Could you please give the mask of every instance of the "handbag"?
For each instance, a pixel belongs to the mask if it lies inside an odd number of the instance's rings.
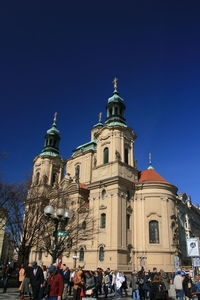
[[[88,295],[92,295],[93,291],[93,289],[89,289],[85,291],[85,294]]]
[[[84,296],[84,292],[83,288],[81,288],[80,297],[84,297],[85,295]]]

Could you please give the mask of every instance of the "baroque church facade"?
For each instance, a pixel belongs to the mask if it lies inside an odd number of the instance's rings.
[[[148,169],[139,172],[137,168],[134,152],[134,145],[136,138],[136,134],[127,124],[125,118],[125,103],[118,93],[117,86],[115,82],[113,95],[108,99],[106,107],[106,121],[102,122],[100,115],[99,121],[91,130],[91,138],[89,142],[77,147],[70,158],[64,160],[59,153],[60,133],[56,126],[56,119],[46,135],[44,148],[34,161],[32,184],[31,190],[36,186],[42,189],[46,187],[51,190],[53,195],[55,188],[63,192],[66,207],[77,212],[79,203],[85,200],[89,207],[89,212],[96,221],[94,226],[97,230],[92,239],[78,242],[75,248],[69,254],[63,253],[62,261],[70,267],[74,267],[74,262],[86,269],[108,268],[125,271],[138,270],[142,267],[148,270],[154,267],[168,271],[174,271],[174,258],[181,255],[178,233],[178,208],[177,187],[170,183],[157,173],[150,162]],[[40,249],[36,249],[31,252],[31,260],[39,259],[48,266],[52,259]],[[63,173],[66,166],[66,174]]]

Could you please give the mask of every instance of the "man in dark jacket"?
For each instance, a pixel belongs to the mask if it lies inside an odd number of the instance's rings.
[[[44,277],[42,269],[37,265],[37,262],[33,261],[32,264],[33,269],[31,269],[30,274],[30,283],[32,288],[33,294],[33,300],[38,300],[40,289],[42,286],[44,282]]]
[[[70,271],[68,267],[64,264],[62,266],[62,272],[64,287],[64,289],[62,297],[63,300],[67,299],[67,296],[70,283]]]

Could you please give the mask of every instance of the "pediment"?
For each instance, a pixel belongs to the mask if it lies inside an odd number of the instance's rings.
[[[99,208],[101,210],[106,209],[108,207],[102,204]]]

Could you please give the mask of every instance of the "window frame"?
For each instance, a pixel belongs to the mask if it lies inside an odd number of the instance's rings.
[[[79,251],[79,261],[83,262],[84,261],[85,253],[84,249],[82,246]]]
[[[103,150],[103,164],[105,164],[109,163],[109,148],[107,147],[106,146]]]
[[[152,244],[159,244],[160,242],[159,226],[159,222],[156,220],[150,220],[148,226],[149,224],[149,243]],[[156,232],[157,230],[157,234]]]
[[[103,246],[102,245],[99,249],[99,261],[102,261],[100,262],[104,261],[105,257],[105,251]]]
[[[106,227],[106,213],[102,213],[101,215],[100,224],[100,228],[105,229]]]

